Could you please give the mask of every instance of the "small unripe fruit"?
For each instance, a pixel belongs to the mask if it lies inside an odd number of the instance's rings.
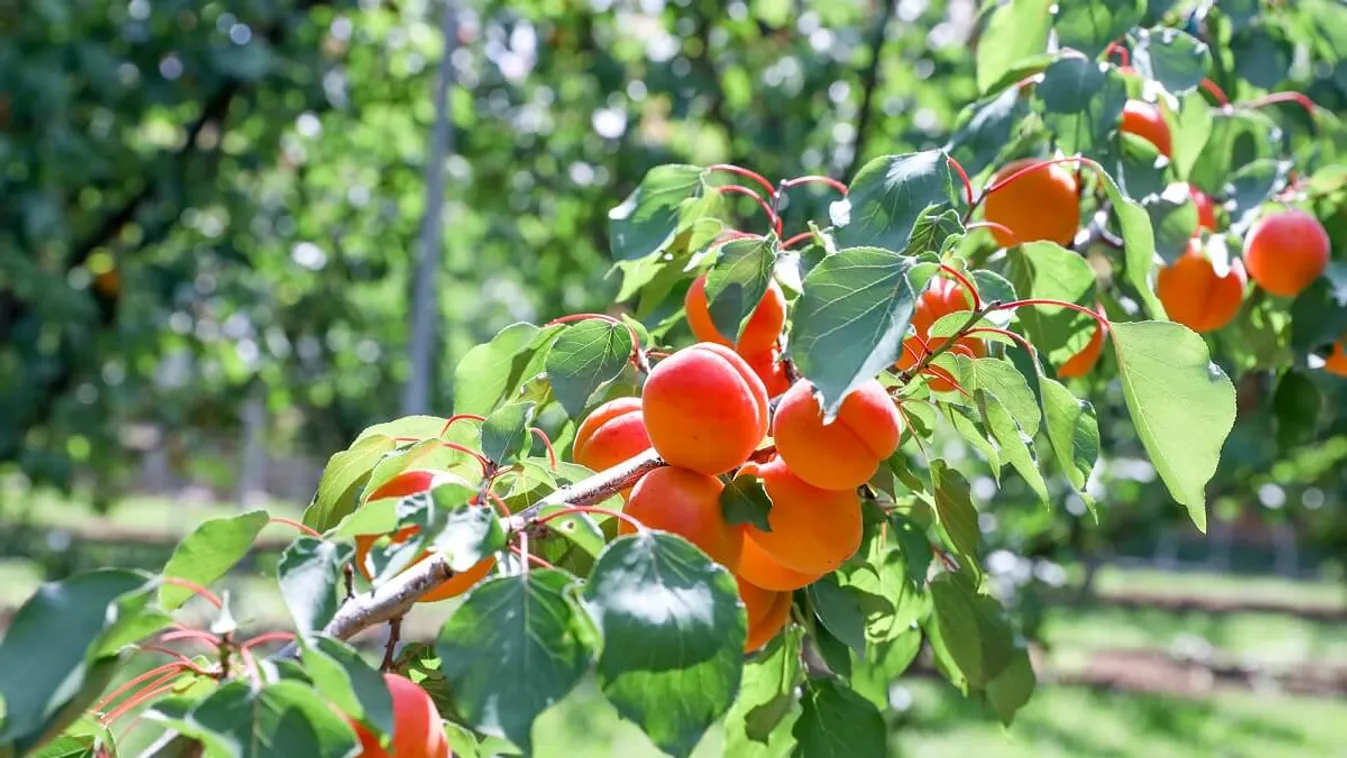
[[[1271,294],[1293,298],[1308,287],[1325,269],[1329,260],[1330,240],[1323,227],[1315,217],[1301,210],[1295,209],[1264,216],[1254,223],[1244,240],[1243,257],[1248,273],[1256,283]]]
[[[578,427],[573,445],[573,458],[575,462],[595,471],[602,471],[637,455],[651,447],[642,415],[642,399],[634,397],[623,397],[604,403],[592,411]]]
[[[1062,378],[1076,378],[1084,376],[1095,366],[1101,354],[1104,341],[1104,333],[1097,322],[1093,327],[1094,331],[1090,340],[1082,350],[1063,363],[1057,370],[1058,376]]]
[[[821,578],[826,572],[807,573],[796,571],[780,563],[754,541],[746,536],[743,544],[738,574],[744,580],[764,589],[775,591],[788,592],[805,587]]]
[[[1168,158],[1172,156],[1172,139],[1170,130],[1159,108],[1153,104],[1136,100],[1129,100],[1125,105],[1122,116],[1121,131],[1136,135],[1152,143],[1161,154]]]
[[[743,541],[743,530],[726,522],[719,501],[723,486],[718,478],[685,469],[669,466],[650,471],[637,482],[623,511],[647,527],[677,534],[702,550],[713,560],[732,571],[738,568]],[[636,528],[624,520],[619,527],[619,534],[633,534]]]
[[[450,750],[439,713],[429,695],[411,680],[396,674],[386,673],[384,679],[392,698],[395,721],[389,751],[380,746],[376,737],[362,725],[351,719],[351,723],[361,743],[361,751],[355,758],[449,758]]]
[[[737,342],[717,329],[711,317],[708,299],[705,290],[707,276],[703,275],[696,279],[685,297],[686,317],[692,333],[699,341],[719,344],[736,349],[742,354],[755,354],[770,350],[775,346],[786,320],[786,300],[783,292],[775,282],[770,282],[766,293],[747,321]]]
[[[754,585],[740,577],[736,577],[739,593],[745,607],[747,619],[747,632],[744,651],[751,652],[762,647],[779,633],[789,618],[792,601],[791,592],[769,590]]]
[[[888,458],[898,447],[902,430],[900,417],[892,400],[879,382],[870,379],[845,397],[834,422],[824,425],[822,410],[811,383],[801,380],[781,397],[773,424],[773,435],[779,454],[794,475],[814,486],[830,490],[850,490],[863,484],[873,476],[880,462]]]
[[[750,463],[741,468],[736,477],[758,476],[772,502],[768,517],[770,532],[747,526],[745,530],[746,541],[751,541],[785,567],[804,574],[820,574],[834,570],[859,549],[862,533],[862,519],[860,502],[855,489],[827,490],[814,486],[797,477],[780,457],[774,457],[764,464]]]
[[[1217,223],[1215,209],[1215,204],[1211,197],[1194,187],[1190,186],[1189,191],[1196,208],[1198,216],[1198,229],[1204,228],[1210,231],[1217,231]]]
[[[1071,171],[1061,164],[1047,164],[1019,176],[987,196],[985,203],[985,220],[1007,227],[1013,235],[992,226],[990,230],[997,244],[1003,247],[1034,241],[1052,241],[1062,245],[1071,244],[1079,225],[1078,185]],[[1035,158],[1012,161],[997,172],[991,181],[994,185],[1041,161]]]
[[[1237,259],[1232,261],[1229,269],[1224,276],[1218,276],[1211,261],[1204,253],[1198,240],[1193,238],[1184,254],[1172,264],[1161,268],[1157,277],[1156,292],[1171,320],[1185,325],[1199,333],[1217,330],[1227,324],[1237,315],[1243,300],[1247,280],[1242,263]]]
[[[708,475],[724,474],[744,462],[767,432],[769,416],[767,395],[763,383],[741,357],[726,347],[710,343],[700,343],[678,352],[657,364],[650,373],[643,388],[643,416],[650,441],[663,459],[670,464]]]

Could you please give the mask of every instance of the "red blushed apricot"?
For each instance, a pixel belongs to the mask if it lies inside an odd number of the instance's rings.
[[[1210,231],[1217,231],[1217,224],[1215,212],[1215,204],[1211,197],[1194,187],[1190,186],[1189,191],[1197,211],[1198,217],[1198,229],[1204,228]]]
[[[686,317],[692,333],[699,341],[719,344],[736,349],[743,354],[755,354],[769,350],[775,346],[786,320],[786,300],[783,292],[775,282],[770,282],[766,293],[747,321],[737,342],[722,334],[715,326],[709,311],[709,302],[705,292],[706,276],[702,275],[696,279],[685,297]]]
[[[642,399],[634,397],[623,397],[602,404],[587,416],[577,430],[573,448],[573,461],[596,471],[602,471],[637,455],[651,447],[642,415]]]
[[[363,749],[355,758],[449,758],[450,752],[439,713],[429,695],[411,680],[396,674],[384,674],[384,679],[392,697],[395,721],[389,750],[385,750],[371,732],[355,721],[351,722]]]
[[[1078,185],[1070,169],[1062,164],[1049,164],[1025,173],[987,196],[985,203],[985,220],[1009,228],[1011,235],[993,226],[990,230],[998,246],[1007,247],[1021,243],[1045,240],[1067,245],[1074,239],[1079,223]],[[1035,158],[1013,161],[998,171],[991,181],[993,185],[1040,161]]]
[[[1329,260],[1330,242],[1326,231],[1315,217],[1301,210],[1290,210],[1264,216],[1254,223],[1244,240],[1243,257],[1248,273],[1260,287],[1272,294],[1287,297],[1294,297],[1304,290],[1323,272]]]
[[[814,486],[830,490],[850,490],[863,484],[873,476],[879,464],[897,449],[901,435],[901,422],[893,401],[878,381],[870,380],[846,396],[833,423],[825,425],[821,408],[811,383],[802,381],[792,386],[782,397],[778,405],[773,426],[773,434],[778,452],[795,476]]]
[[[808,573],[796,571],[783,565],[762,548],[753,540],[745,536],[743,543],[738,575],[744,580],[763,589],[775,591],[788,592],[807,586],[822,577],[826,572]]]
[[[766,433],[769,419],[767,394],[763,383],[744,360],[729,348],[711,343],[700,343],[678,352],[657,364],[649,374],[643,389],[643,416],[649,438],[660,455],[669,464],[709,475],[726,473],[746,460]]]
[[[718,563],[733,571],[738,570],[744,537],[739,527],[730,525],[725,521],[719,500],[723,485],[718,478],[685,469],[670,466],[653,470],[638,481],[623,512],[650,528],[677,534],[699,548]],[[619,527],[618,534],[632,534],[636,529],[624,520]]]
[[[763,383],[767,394],[769,398],[781,395],[791,386],[784,367],[779,362],[779,351],[774,348],[767,351],[755,354],[743,354],[743,358],[753,371]]]
[[[1191,240],[1187,251],[1172,264],[1161,268],[1157,278],[1156,292],[1171,320],[1183,324],[1200,333],[1217,330],[1231,321],[1237,314],[1241,306],[1247,281],[1242,263],[1238,260],[1232,261],[1229,271],[1223,276],[1217,275],[1211,261],[1204,253],[1200,242],[1196,238]]]
[[[1092,369],[1097,362],[1101,354],[1104,341],[1104,333],[1096,322],[1094,332],[1090,340],[1082,350],[1063,363],[1057,370],[1058,376],[1064,378],[1077,378],[1085,375]]]
[[[821,489],[799,478],[781,457],[777,456],[762,464],[750,463],[742,467],[737,476],[758,476],[773,503],[768,516],[770,532],[747,526],[744,538],[754,542],[776,561],[795,571],[807,574],[821,574],[834,570],[858,550],[862,534],[862,517],[859,499],[854,488],[835,490]]]
[[[482,559],[465,571],[459,573],[428,591],[419,598],[418,602],[435,602],[455,597],[468,591],[488,576],[497,563],[494,555]],[[356,568],[367,581],[372,578],[367,561],[370,551],[382,535],[360,535],[355,537],[355,549],[354,564]],[[400,543],[409,539],[419,531],[419,527],[409,525],[391,536],[392,543]],[[426,551],[410,564],[408,568],[429,558],[432,554]]]
[[[1326,360],[1324,367],[1326,371],[1335,375],[1347,377],[1347,349],[1344,345],[1344,341],[1341,340],[1334,344],[1332,351]]]
[[[776,636],[785,625],[790,613],[792,597],[790,592],[768,590],[749,583],[740,577],[736,577],[740,596],[745,606],[747,619],[747,634],[744,651],[749,652],[759,649]]]
[[[1172,143],[1171,132],[1160,110],[1156,105],[1144,101],[1130,100],[1125,105],[1122,116],[1121,131],[1136,135],[1152,143],[1161,154],[1168,158],[1172,156]]]

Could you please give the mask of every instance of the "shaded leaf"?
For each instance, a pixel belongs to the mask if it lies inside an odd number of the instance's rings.
[[[771,281],[774,264],[774,238],[753,239],[745,238],[729,241],[720,247],[718,260],[708,273],[705,290],[712,322],[722,335],[733,335],[736,342],[750,317],[764,297]]]
[[[839,584],[836,575],[829,574],[807,586],[806,593],[811,607],[823,626],[840,641],[863,658],[866,650],[866,630],[865,615],[862,610],[858,590]]]
[[[293,758],[300,755],[316,758],[345,758],[355,752],[359,744],[353,730],[342,717],[316,694],[311,687],[296,681],[279,681],[254,689],[248,683],[235,681],[225,684],[201,701],[188,716],[188,721],[214,738],[212,742],[225,748],[229,754],[238,758]]]
[[[976,79],[979,92],[987,93],[1024,57],[1046,52],[1052,19],[1053,0],[1010,0],[1004,3],[998,3],[989,14],[976,51]]]
[[[962,474],[951,468],[941,459],[931,461],[931,472],[935,487],[935,505],[939,522],[949,536],[955,549],[975,564],[981,534],[978,521],[978,512],[972,501],[969,484]]]
[[[791,758],[884,758],[887,754],[888,735],[883,717],[873,704],[837,681],[822,679],[810,681],[802,699],[803,712],[791,731],[798,741]]]
[[[725,521],[730,525],[750,525],[761,531],[770,532],[769,516],[772,505],[772,501],[759,478],[752,475],[741,475],[733,478],[725,486],[720,495],[720,504]]]
[[[878,157],[868,162],[852,180],[847,198],[832,205],[832,218],[836,228],[834,234],[838,248],[875,247],[897,252],[907,249],[916,222],[928,208],[953,205],[956,182],[946,154],[939,149],[922,152]]]
[[[1137,31],[1132,53],[1132,62],[1137,71],[1148,78],[1155,79],[1173,95],[1185,95],[1195,90],[1206,76],[1211,64],[1211,55],[1207,44],[1180,30],[1169,27],[1159,27],[1154,29],[1142,29]]]
[[[344,642],[326,636],[316,636],[303,642],[303,664],[317,693],[337,707],[341,712],[359,721],[376,734],[392,736],[395,718],[393,699],[381,674],[363,659],[359,651]]]
[[[1069,2],[1059,3],[1053,25],[1060,45],[1078,50],[1091,58],[1097,57],[1114,41],[1141,22],[1147,5],[1145,0],[1092,0],[1088,2]]]
[[[558,401],[570,418],[578,418],[588,406],[589,399],[600,386],[618,377],[632,354],[630,334],[625,327],[598,319],[588,319],[568,326],[557,338],[547,355],[545,366]]]
[[[504,405],[490,414],[482,424],[480,452],[488,459],[504,467],[513,464],[522,456],[528,453],[531,437],[529,427],[533,421],[535,406],[529,402],[517,402]]]
[[[277,577],[282,595],[296,625],[296,630],[302,637],[321,629],[331,620],[340,605],[338,590],[343,578],[343,566],[350,561],[354,553],[354,547],[348,544],[340,544],[302,535],[284,550],[277,566]]]
[[[703,181],[704,169],[690,165],[671,164],[658,166],[650,170],[636,189],[619,205],[609,212],[609,236],[615,260],[636,260],[663,250],[679,233],[693,224],[710,209],[715,194],[708,195]]]

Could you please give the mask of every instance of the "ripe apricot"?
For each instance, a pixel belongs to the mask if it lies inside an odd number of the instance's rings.
[[[821,407],[812,384],[806,381],[798,382],[783,395],[778,405],[773,426],[773,434],[778,452],[793,475],[814,486],[830,490],[851,490],[863,484],[873,476],[879,464],[897,449],[902,431],[900,418],[892,400],[878,381],[870,380],[846,396],[834,421],[825,426]]]
[[[1047,164],[1021,175],[988,195],[985,202],[985,219],[1010,229],[1013,235],[992,226],[990,230],[998,245],[1006,247],[1025,242],[1045,240],[1067,245],[1073,240],[1079,225],[1078,185],[1071,171],[1061,164]],[[1021,170],[1041,161],[1035,158],[1011,161],[996,173],[992,180],[993,186],[1011,177]]]
[[[1334,344],[1332,351],[1326,360],[1324,368],[1330,373],[1340,376],[1347,377],[1347,349],[1345,345],[1346,340],[1341,340]]]
[[[787,592],[807,586],[820,578],[827,572],[805,573],[786,567],[770,555],[753,540],[745,536],[743,544],[738,574],[742,579],[766,590]]]
[[[1058,376],[1064,378],[1075,378],[1083,376],[1089,372],[1097,362],[1101,354],[1104,341],[1104,333],[1096,322],[1091,339],[1082,350],[1063,363],[1057,370]]]
[[[1329,259],[1330,241],[1324,228],[1315,217],[1301,210],[1295,209],[1264,216],[1256,221],[1244,239],[1243,256],[1248,273],[1256,283],[1271,294],[1293,298],[1306,288],[1324,271]]]
[[[859,549],[862,533],[862,517],[859,499],[854,488],[837,490],[822,489],[800,479],[780,456],[774,456],[765,463],[750,463],[741,468],[737,476],[758,476],[773,504],[768,514],[769,532],[746,526],[745,539],[753,542],[780,564],[795,571],[807,574],[821,574],[834,570]]]
[[[1189,191],[1196,208],[1198,216],[1198,229],[1204,228],[1210,231],[1217,231],[1217,224],[1215,212],[1215,204],[1211,197],[1194,187],[1190,186]]]
[[[696,279],[685,297],[686,317],[692,333],[699,341],[719,344],[736,349],[742,354],[754,354],[769,350],[775,346],[786,319],[786,300],[783,292],[774,281],[770,283],[764,296],[748,319],[737,342],[721,333],[714,324],[709,309],[709,303],[705,290],[707,276],[703,275]]]
[[[1200,241],[1194,237],[1183,255],[1172,264],[1161,268],[1157,278],[1156,292],[1171,320],[1185,325],[1199,333],[1213,331],[1230,322],[1238,312],[1243,300],[1247,279],[1242,263],[1238,260],[1232,261],[1228,272],[1223,276],[1217,275],[1212,263],[1203,251]]]
[[[678,352],[657,364],[649,374],[643,389],[643,416],[649,438],[662,458],[670,464],[708,475],[724,474],[746,460],[766,433],[769,419],[767,393],[762,381],[739,355],[724,346],[712,343],[700,343]]]
[[[450,752],[440,715],[429,695],[411,680],[396,674],[386,673],[384,679],[393,700],[394,725],[389,750],[385,750],[370,731],[354,720],[350,722],[360,741],[362,749],[355,758],[449,758]]]
[[[962,285],[955,280],[941,276],[931,278],[926,288],[918,298],[910,324],[923,336],[928,333],[932,325],[942,317],[951,313],[971,310],[973,305]]]
[[[1136,100],[1128,100],[1124,107],[1122,118],[1121,131],[1136,135],[1152,143],[1160,153],[1166,157],[1172,157],[1172,141],[1170,129],[1158,107],[1152,103]]]
[[[791,386],[784,367],[779,362],[779,350],[773,348],[769,350],[754,354],[742,354],[745,360],[753,371],[762,381],[769,398],[779,396]]]
[[[738,569],[743,541],[742,530],[725,522],[719,499],[724,486],[718,478],[677,467],[669,466],[654,470],[642,477],[634,487],[624,512],[650,528],[674,533],[694,544],[714,560],[732,571]],[[619,527],[618,534],[632,534],[636,529],[624,520]]]
[[[746,653],[760,648],[772,639],[785,625],[790,613],[792,597],[790,592],[764,589],[746,581],[741,577],[736,577],[740,596],[745,606],[747,621],[747,635],[744,647]]]
[[[642,415],[642,399],[635,397],[623,397],[606,402],[592,411],[578,427],[573,445],[573,461],[596,471],[601,471],[627,460],[651,447]]]

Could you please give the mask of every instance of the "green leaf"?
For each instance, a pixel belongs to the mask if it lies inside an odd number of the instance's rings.
[[[540,332],[539,327],[526,323],[515,323],[504,328],[488,342],[474,347],[463,356],[454,372],[454,409],[456,413],[486,415],[496,408],[520,379],[512,369],[527,362],[534,352],[529,349]]]
[[[975,395],[987,429],[999,447],[999,453],[1004,463],[1008,463],[1016,470],[1044,504],[1049,503],[1049,495],[1033,449],[1033,433],[1036,429],[1025,429],[1003,404],[984,390],[978,390]]]
[[[972,501],[969,484],[962,474],[948,466],[943,460],[936,459],[931,462],[931,472],[935,487],[935,499],[936,511],[939,522],[949,536],[955,549],[975,564],[981,535],[978,520],[978,512]]]
[[[235,681],[223,685],[199,703],[188,716],[189,722],[213,737],[213,741],[238,758],[293,758],[298,755],[316,758],[346,758],[356,752],[359,745],[354,732],[342,717],[310,687],[298,681],[281,681],[254,688],[245,682]]]
[[[991,470],[991,475],[1000,483],[1000,471],[1003,464],[1001,460],[997,446],[989,439],[965,410],[947,402],[943,407],[947,417],[957,432],[985,458]]]
[[[672,534],[650,531],[616,539],[600,557],[584,590],[585,602],[607,641],[599,658],[597,673],[602,692],[623,717],[639,725],[657,747],[676,758],[688,756],[711,724],[725,714],[733,703],[741,678],[746,628],[735,582],[730,574],[685,540]]]
[[[1110,44],[1141,22],[1146,10],[1146,0],[1092,0],[1088,2],[1071,2],[1059,3],[1053,26],[1057,34],[1060,46],[1077,49],[1090,58],[1098,57]]]
[[[1312,442],[1321,421],[1324,417],[1324,400],[1322,392],[1306,373],[1293,368],[1286,371],[1279,379],[1273,395],[1272,406],[1275,415],[1277,443],[1280,448],[1288,449],[1298,445]]]
[[[618,377],[632,354],[630,334],[624,326],[597,319],[588,319],[569,326],[560,334],[548,353],[545,366],[558,400],[570,418],[578,418],[588,406],[589,399],[600,386]]]
[[[930,565],[934,558],[932,546],[926,535],[924,527],[910,516],[894,510],[890,515],[891,534],[897,539],[906,570],[902,575],[914,590],[921,591],[925,585],[925,581]]]
[[[1157,81],[1170,93],[1180,96],[1193,92],[1206,76],[1212,62],[1210,51],[1206,43],[1180,30],[1169,27],[1138,30],[1132,52],[1132,64],[1141,75]]]
[[[172,620],[150,607],[159,586],[142,572],[117,569],[100,569],[42,585],[13,615],[0,648],[0,700],[5,706],[4,720],[0,727],[0,746],[11,745],[22,755],[79,718],[105,686],[119,665],[116,657],[121,648],[163,628]]]
[[[1041,421],[1041,411],[1023,374],[1009,361],[996,358],[971,359],[960,355],[958,363],[960,376],[966,389],[972,391],[981,389],[991,393],[1019,426],[1031,434],[1036,433]]]
[[[930,613],[930,598],[925,592],[925,568],[920,575],[909,575],[909,551],[902,548],[904,540],[898,539],[899,547],[891,546],[886,539],[871,539],[863,564],[847,567],[840,575],[843,585],[859,591],[865,616],[865,637],[871,644],[867,650],[873,650],[909,631]],[[933,553],[923,534],[920,538],[928,562]]]
[[[430,493],[434,508],[449,511],[443,529],[431,539],[432,550],[448,555],[451,568],[456,572],[464,572],[487,556],[505,548],[506,538],[496,510],[488,505],[471,504],[467,501],[476,495],[475,487],[466,489],[457,484],[446,484],[435,487]]]
[[[705,290],[712,322],[722,335],[733,335],[736,342],[741,335],[743,328],[767,292],[773,274],[775,238],[752,239],[744,238],[729,241],[720,247],[718,260],[708,273]]]
[[[1088,263],[1079,255],[1051,242],[1032,242],[1010,249],[1011,278],[1019,295],[1026,298],[1061,300],[1093,308],[1096,294],[1096,275]],[[1096,326],[1092,318],[1075,310],[1053,306],[1031,306],[1017,309],[1014,313],[1030,340],[1052,365],[1059,365],[1081,351],[1089,341]]]
[[[735,755],[732,749],[740,737],[737,725],[743,723],[742,739],[767,745],[773,732],[793,707],[796,699],[794,691],[802,677],[800,658],[801,635],[798,630],[788,630],[786,634],[778,635],[761,653],[745,664],[739,694],[727,716],[726,755]]]
[[[224,576],[251,551],[257,536],[269,522],[267,511],[257,510],[233,516],[204,521],[178,544],[163,570],[163,576],[184,579],[207,587]],[[184,587],[166,584],[160,590],[160,604],[168,612],[179,607],[193,595],[192,591]]]
[[[394,708],[392,696],[381,674],[363,659],[359,651],[344,642],[325,636],[315,636],[302,642],[304,667],[317,693],[345,714],[357,720],[378,734],[391,736],[394,726]]]
[[[615,260],[636,260],[663,250],[680,232],[695,223],[711,206],[715,194],[705,195],[704,168],[690,165],[670,164],[655,167],[648,172],[638,187],[618,206],[609,211],[609,236]]]
[[[1148,214],[1137,202],[1123,195],[1114,179],[1107,172],[1099,171],[1098,176],[1113,206],[1124,245],[1124,259],[1127,279],[1141,297],[1148,313],[1157,318],[1164,318],[1165,310],[1150,285],[1150,275],[1155,259],[1155,241]]]
[[[1267,159],[1258,159],[1240,167],[1231,177],[1225,195],[1233,202],[1226,206],[1230,211],[1233,227],[1246,230],[1257,217],[1263,204],[1288,184],[1290,174],[1295,165],[1290,161]]]
[[[1078,399],[1063,385],[1054,379],[1038,376],[1039,389],[1047,435],[1059,465],[1063,468],[1069,482],[1076,491],[1082,493],[1099,455],[1100,439],[1094,407],[1087,401]]]
[[[721,493],[719,501],[725,521],[733,526],[746,524],[765,532],[771,532],[769,518],[772,502],[760,479],[752,475],[741,475],[733,478],[725,486]]]
[[[1172,165],[1176,174],[1180,179],[1187,180],[1204,149],[1212,132],[1213,119],[1212,110],[1205,97],[1200,91],[1195,91],[1183,97],[1174,122],[1171,126],[1172,150]]]
[[[946,651],[962,676],[973,689],[982,690],[1013,663],[1023,643],[1009,623],[999,603],[994,599],[977,591],[965,575],[942,573],[929,583],[935,609],[928,625],[936,635],[932,640]]]
[[[342,566],[350,561],[355,548],[348,544],[340,544],[302,535],[289,545],[282,554],[277,566],[277,576],[282,595],[295,623],[297,632],[302,636],[321,629],[331,620],[339,607],[338,588],[343,576]]]
[[[1205,532],[1206,522],[1204,487],[1216,470],[1223,444],[1235,421],[1235,389],[1220,367],[1211,361],[1205,340],[1184,326],[1170,322],[1130,322],[1113,324],[1111,333],[1126,403],[1139,436],[1154,465],[1175,500],[1186,506],[1195,525]]]
[[[1162,260],[1167,264],[1172,264],[1187,251],[1190,242],[1196,233],[1199,220],[1196,205],[1191,198],[1187,185],[1179,183],[1170,185],[1162,194],[1151,196],[1142,203],[1148,214],[1156,236],[1156,246]]]
[[[944,150],[958,160],[972,178],[994,163],[1003,150],[1010,144],[1017,129],[1028,113],[1027,100],[1022,98],[1018,87],[1009,87],[993,97],[984,99],[969,105],[960,113],[954,133]]]
[[[1055,137],[1058,147],[1064,152],[1100,157],[1107,153],[1127,99],[1127,86],[1123,77],[1111,67],[1076,56],[1065,56],[1058,59],[1044,71],[1043,79],[1035,89],[1035,98],[1043,104],[1043,123]]]
[[[800,372],[822,393],[825,416],[831,420],[846,395],[894,363],[900,354],[902,341],[914,310],[916,297],[907,277],[914,260],[889,251],[869,247],[848,249],[823,259],[805,278],[803,293],[797,302],[790,344],[791,356]]]
[[[356,441],[349,449],[337,453],[331,457],[321,476],[314,499],[305,512],[303,518],[303,524],[321,532],[331,528],[356,509],[359,496],[373,469],[382,456],[396,448],[397,444],[392,437],[376,434]]]
[[[941,206],[931,206],[918,216],[911,233],[908,246],[903,252],[912,258],[925,254],[940,254],[952,237],[961,236],[965,231],[959,212],[952,208],[941,208]]]
[[[27,757],[30,758],[99,758],[116,755],[114,739],[109,727],[102,725],[92,714],[86,714],[64,730],[60,736],[48,742]]]
[[[545,569],[486,581],[477,587],[442,627],[436,645],[443,674],[452,689],[456,709],[469,725],[483,733],[507,738],[527,754],[532,750],[531,728],[538,715],[570,693],[588,668],[592,655],[582,628],[582,615],[569,595],[574,581],[563,572]]]
[[[896,252],[907,249],[916,220],[930,207],[953,206],[956,182],[946,154],[940,149],[921,152],[877,157],[863,166],[850,184],[847,198],[832,205],[831,214],[836,228],[834,234],[838,248],[877,247]]]
[[[488,459],[503,467],[513,464],[522,456],[527,455],[531,439],[529,428],[533,421],[535,406],[532,402],[518,402],[506,404],[490,414],[482,425],[481,436],[482,442],[480,452]]]
[[[1278,123],[1266,113],[1244,109],[1223,110],[1209,109],[1211,122],[1209,137],[1191,169],[1189,181],[1206,193],[1215,197],[1220,196],[1233,170],[1256,159],[1276,157],[1282,136]]]
[[[840,641],[863,658],[866,651],[866,622],[859,598],[859,591],[839,584],[835,574],[829,574],[807,586],[806,593],[811,607],[823,626]]]
[[[990,13],[976,50],[976,79],[979,92],[986,93],[1004,77],[1024,57],[1046,52],[1052,19],[1053,0],[1010,0],[997,5]]]
[[[1234,73],[1257,88],[1270,90],[1275,89],[1288,77],[1294,57],[1294,43],[1288,39],[1286,32],[1280,28],[1280,24],[1266,23],[1251,26],[1236,33],[1230,43],[1231,58],[1234,62]]]
[[[1042,80],[1035,89],[1035,93],[1042,103],[1046,113],[1074,114],[1086,111],[1090,102],[1106,86],[1110,69],[1105,64],[1076,55],[1064,55],[1051,63],[1044,71]]]
[[[1017,649],[1009,665],[998,675],[989,682],[986,688],[986,699],[1003,724],[1010,725],[1016,712],[1029,701],[1035,688],[1036,678],[1027,650]]]
[[[1306,353],[1337,341],[1347,330],[1347,263],[1330,261],[1322,276],[1313,281],[1293,302],[1291,308],[1291,346],[1299,352]]]
[[[836,680],[812,680],[805,691],[802,701],[803,710],[792,731],[798,743],[791,754],[792,758],[883,758],[888,755],[888,734],[883,716],[872,703]]]

